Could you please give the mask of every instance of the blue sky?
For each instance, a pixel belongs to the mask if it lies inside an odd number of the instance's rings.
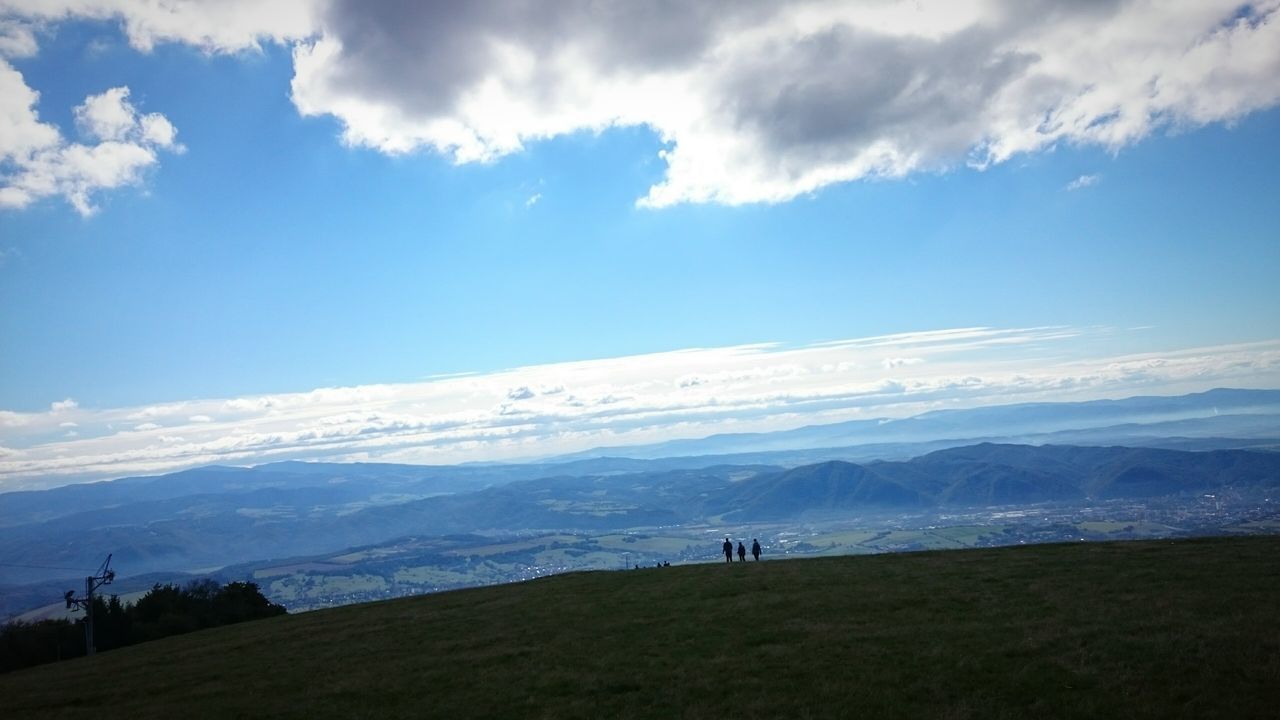
[[[707,348],[697,367],[655,371],[652,385],[708,374],[723,352],[769,342],[768,357],[833,341],[896,335],[894,357],[820,358],[874,369],[856,378],[870,387],[914,387],[899,374],[936,356],[909,353],[916,334],[978,327],[1019,339],[963,349],[963,376],[991,380],[993,369],[1015,362],[1022,377],[1074,362],[1113,367],[1116,359],[1216,358],[1218,370],[1026,390],[941,396],[929,375],[929,402],[904,396],[894,412],[1027,398],[1058,399],[1200,389],[1222,384],[1275,387],[1280,323],[1280,113],[1274,79],[1214,85],[1216,76],[1274,77],[1280,64],[1258,48],[1278,39],[1273,6],[1202,27],[1204,17],[1170,18],[1235,48],[1221,74],[1176,47],[1155,74],[1187,86],[1129,108],[1121,81],[1102,111],[1086,89],[1053,107],[1071,107],[1075,129],[1009,128],[1004,107],[1020,97],[1017,83],[926,124],[927,106],[886,107],[884,128],[863,88],[828,87],[814,108],[786,105],[717,125],[698,113],[641,107],[648,81],[676,98],[705,81],[696,69],[676,76],[636,71],[636,97],[609,106],[617,90],[596,76],[575,91],[590,100],[583,120],[512,81],[485,114],[466,104],[436,107],[450,87],[417,99],[409,89],[394,121],[369,116],[399,83],[345,35],[340,63],[308,66],[302,56],[383,11],[349,6],[303,32],[284,20],[247,18],[241,36],[202,35],[197,22],[168,30],[125,2],[61,16],[0,2],[9,35],[32,42],[0,57],[39,98],[27,111],[62,134],[57,148],[111,140],[78,105],[119,87],[134,124],[112,136],[145,152],[139,166],[86,187],[80,208],[69,190],[31,192],[0,209],[0,444],[24,476],[49,470],[36,456],[98,458],[116,443],[142,453],[146,441],[119,435],[119,420],[146,408],[304,395],[323,388],[418,387],[433,377],[461,373],[492,379],[495,413],[513,391],[572,395],[573,362],[633,358],[618,384],[638,397],[655,353]],[[925,76],[948,35],[977,16],[929,26],[901,52]],[[742,414],[764,429],[850,416],[870,406],[852,401],[828,418],[794,410]],[[570,433],[564,449],[618,442],[562,418],[546,421],[548,434]],[[713,432],[722,427],[655,420],[635,440]],[[141,433],[218,420],[222,439],[244,429],[205,412],[173,410],[184,418]],[[532,453],[477,441],[448,459]],[[0,163],[9,184],[35,163],[13,149]],[[156,470],[223,457],[207,448],[142,468]],[[446,139],[440,118],[475,130],[472,145]],[[424,422],[471,405],[458,403],[405,412]],[[433,459],[364,447],[343,458]],[[872,127],[834,140],[822,122]],[[177,135],[148,135],[149,114],[161,115]],[[576,15],[581,31],[558,30],[573,40],[603,31]],[[1015,37],[1025,44],[1059,42],[1043,29]],[[766,130],[715,144],[749,121]],[[822,67],[871,42],[864,32]],[[1098,34],[1124,34],[1122,10]],[[323,417],[370,411],[356,400]],[[912,34],[891,23],[878,29],[894,40]],[[507,126],[494,108],[522,107]],[[791,125],[815,134],[793,143]]]

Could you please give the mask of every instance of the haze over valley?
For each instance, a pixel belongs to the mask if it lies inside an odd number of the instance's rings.
[[[211,466],[171,474],[0,494],[0,572],[5,612],[16,615],[41,608],[57,583],[74,582],[63,568],[91,566],[107,547],[122,574],[120,589],[143,587],[161,577],[207,574],[262,583],[270,599],[295,609],[520,579],[577,569],[618,569],[640,564],[702,562],[714,558],[719,534],[764,536],[769,555],[863,552],[1103,538],[1270,532],[1280,528],[1280,392],[1219,389],[1199,394],[1074,403],[1038,403],[927,413],[900,420],[867,420],[751,435],[715,436],[643,446],[605,448],[531,463],[439,466],[291,461],[246,467]]]

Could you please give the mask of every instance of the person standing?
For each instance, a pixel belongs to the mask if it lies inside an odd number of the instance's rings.
[[[745,547],[740,540],[737,546],[737,553],[740,561],[745,562],[746,551]]]
[[[753,556],[756,562],[760,560],[761,551],[761,547],[758,542],[758,539],[753,539],[753,544],[751,550]]]
[[[726,562],[732,562],[733,550],[732,542],[726,537],[722,546],[722,549],[726,559]]]

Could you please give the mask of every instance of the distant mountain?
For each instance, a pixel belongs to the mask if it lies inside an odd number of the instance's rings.
[[[787,518],[806,514],[940,506],[966,507],[1153,497],[1217,492],[1226,489],[1237,491],[1280,490],[1280,453],[1235,451],[1192,452],[1122,447],[1029,446],[987,443],[939,451],[905,462],[873,462],[864,466],[845,462],[828,462],[751,478],[723,491],[713,501],[723,506],[726,520],[742,521]]]
[[[864,466],[840,461],[832,461],[796,468],[772,475],[760,476],[731,486],[714,497],[712,502],[727,510],[726,517],[735,520],[769,520],[793,517],[809,511],[832,511],[911,507],[929,504],[928,499],[919,492],[897,483]]]
[[[1224,488],[1280,488],[1280,453],[1229,450],[1190,452],[1147,448],[1007,445],[981,444],[935,452],[908,463],[885,463],[873,465],[883,473],[906,464],[936,477],[954,477],[960,473],[977,474],[985,478],[995,478],[998,471],[1009,469],[1039,472],[1073,485],[1081,497],[1097,499],[1155,497],[1186,493],[1212,492]]]
[[[592,531],[704,523],[788,520],[938,507],[967,507],[1190,495],[1221,492],[1255,493],[1280,491],[1280,453],[1231,450],[1200,452],[1121,447],[1033,446],[988,443],[936,451],[910,460],[857,463],[833,461],[792,468],[764,465],[727,465],[618,474],[616,463],[604,463],[607,472],[516,480],[472,490],[380,502],[370,501],[360,483],[328,482],[302,487],[274,487],[231,493],[207,493],[93,509],[45,520],[0,528],[0,583],[27,583],[74,575],[55,568],[95,567],[105,553],[114,552],[118,568],[129,573],[197,570],[250,561],[317,554],[382,542],[399,536],[532,531]],[[507,479],[515,472],[533,472],[528,465],[503,469]]]
[[[600,457],[656,458],[843,447],[868,444],[917,443],[953,440],[1001,439],[1012,442],[1029,442],[1033,436],[1070,431],[1094,431],[1092,442],[1120,442],[1126,437],[1191,437],[1280,438],[1280,390],[1217,389],[1180,396],[1141,396],[1122,399],[1064,403],[1027,403],[958,410],[938,410],[902,419],[879,418],[797,428],[792,430],[761,433],[720,434],[698,439],[685,439],[646,445],[606,447],[554,458],[550,462]],[[1114,433],[1095,432],[1110,427]]]
[[[344,502],[374,504],[398,502],[442,494],[472,491],[500,484],[560,474],[638,471],[645,468],[648,462],[621,458],[586,460],[550,468],[543,465],[477,465],[435,466],[370,463],[318,463],[289,461],[249,467],[210,466],[156,476],[123,478],[116,480],[65,486],[46,490],[0,493],[0,529],[106,509],[127,509],[141,504],[196,498],[207,498],[217,495],[248,496],[270,490],[291,491],[283,504],[301,509],[311,505],[333,505],[333,498],[341,494]],[[252,496],[235,501],[242,506],[259,506]]]

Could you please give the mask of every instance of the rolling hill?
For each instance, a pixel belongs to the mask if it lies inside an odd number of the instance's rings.
[[[673,567],[635,571],[579,573],[520,583],[318,611],[202,631],[0,676],[6,718],[356,718],[441,717],[621,718],[932,717],[963,718],[1252,718],[1273,717],[1280,687],[1280,618],[1272,609],[1280,587],[1280,537],[1061,545]]]
[[[712,504],[725,510],[727,517],[736,520],[771,520],[793,517],[806,512],[818,510],[827,511],[913,507],[928,504],[927,498],[920,493],[893,481],[866,467],[848,462],[832,461],[752,478],[732,486],[715,496]]]

